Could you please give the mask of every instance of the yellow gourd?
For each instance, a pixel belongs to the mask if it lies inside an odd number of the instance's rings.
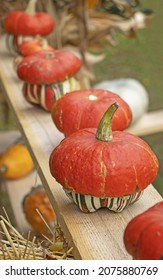
[[[19,144],[14,144],[5,150],[0,156],[0,177],[7,179],[18,179],[26,175],[31,172],[34,167],[34,165],[32,159],[26,146],[22,144],[18,143]]]

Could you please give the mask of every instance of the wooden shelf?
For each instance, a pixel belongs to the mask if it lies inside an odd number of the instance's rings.
[[[163,199],[157,192],[152,185],[148,187],[141,199],[136,203],[124,210],[122,213],[118,214],[113,213],[105,209],[100,210],[95,213],[89,214],[85,214],[78,210],[77,206],[68,199],[61,187],[50,174],[49,165],[49,156],[56,145],[63,139],[63,135],[59,133],[52,121],[50,113],[44,111],[40,108],[34,107],[26,102],[21,94],[22,82],[17,77],[12,65],[13,63],[13,59],[5,49],[4,40],[1,39],[0,51],[1,59],[0,63],[1,79],[1,83],[3,90],[4,96],[16,117],[17,123],[32,156],[37,170],[48,195],[55,212],[56,212],[59,222],[70,244],[74,248],[73,252],[75,259],[102,259],[123,260],[132,258],[127,253],[124,247],[123,240],[123,232],[128,222],[136,215],[140,213],[159,201]]]

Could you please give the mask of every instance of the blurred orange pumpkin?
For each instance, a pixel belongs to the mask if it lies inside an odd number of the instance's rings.
[[[46,39],[40,36],[35,36],[37,37],[30,40],[24,40],[20,46],[19,47],[19,52],[22,56],[26,56],[31,55],[36,52],[43,50],[48,50],[50,51],[55,49],[49,45]]]
[[[55,226],[56,222],[56,216],[54,211],[51,205],[48,197],[42,185],[38,185],[38,186],[32,188],[28,194],[24,197],[22,205],[23,205],[23,209],[26,219],[28,222],[37,233],[42,234],[48,235],[51,233],[43,220],[43,219],[45,220],[48,225],[52,228]],[[40,213],[41,214],[43,218],[42,220],[41,216],[38,214]],[[37,208],[39,212],[39,213],[36,210]]]

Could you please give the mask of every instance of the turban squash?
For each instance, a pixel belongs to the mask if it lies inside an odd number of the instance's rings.
[[[51,111],[52,106],[55,100],[66,93],[70,91],[80,87],[78,80],[73,76],[77,73],[81,66],[81,60],[69,51],[57,50],[47,51],[49,50],[43,50],[23,58],[18,64],[17,69],[17,73],[19,78],[24,81],[23,94],[26,100],[34,104],[40,105],[43,108],[48,111]]]
[[[53,30],[55,23],[53,19],[48,13],[44,12],[36,12],[35,7],[37,0],[30,0],[27,7],[24,11],[19,10],[13,11],[7,14],[4,20],[4,26],[5,30],[7,33],[7,44],[10,51],[14,54],[18,52],[19,45],[25,40],[31,39],[32,38],[37,35],[45,36],[51,33]]]
[[[35,187],[32,187],[30,191],[25,196],[22,203],[23,209],[26,219],[28,222],[37,233],[49,235],[50,233],[45,223],[46,222],[51,228],[54,228],[56,221],[56,216],[54,211],[51,205],[48,197],[42,185],[39,185]],[[36,212],[36,208],[39,211],[43,218],[43,219],[41,217],[37,211]],[[43,221],[44,218],[45,222]]]
[[[84,212],[93,212],[102,207],[106,207],[111,210],[116,212],[120,212],[128,205],[138,200],[144,190],[155,178],[158,172],[159,167],[159,163],[157,158],[147,143],[140,138],[130,133],[122,131],[111,131],[111,121],[115,112],[119,105],[115,102],[108,109],[101,120],[97,128],[87,128],[78,130],[62,140],[58,146],[54,148],[49,159],[49,165],[51,174],[63,187],[66,193],[79,207]]]
[[[163,201],[156,204],[148,209],[144,212],[136,216],[130,221],[126,227],[124,234],[124,242],[127,252],[132,255],[134,259],[139,260],[163,260]]]
[[[113,116],[112,127],[113,130],[123,130],[127,128],[130,124],[132,119],[132,113],[130,108],[128,104],[120,97],[116,94],[106,90],[98,89],[85,89],[83,90],[76,90],[71,92],[67,95],[63,96],[55,102],[52,108],[51,112],[54,123],[60,132],[61,131],[66,136],[80,129],[87,128],[97,127],[103,115],[107,109],[112,103],[117,102],[119,103],[119,107]]]
[[[18,179],[25,176],[33,170],[34,166],[33,162],[28,150],[25,145],[24,145],[20,143],[16,143],[18,144],[14,144],[6,149],[0,156],[0,177],[7,179]]]

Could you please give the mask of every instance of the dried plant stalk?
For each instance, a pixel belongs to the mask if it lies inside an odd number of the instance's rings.
[[[4,237],[5,238],[0,240],[0,260],[48,260],[69,259],[73,259],[72,252],[73,248],[68,248],[68,245],[62,232],[60,227],[56,225],[56,229],[53,233],[51,230],[52,238],[53,236],[52,240],[45,236],[43,240],[38,242],[35,235],[31,240],[31,231],[28,232],[27,238],[23,237],[12,225],[6,212],[4,210],[6,218],[0,215],[0,223],[1,231]],[[43,218],[39,212],[39,214],[47,226],[46,222]],[[48,245],[44,246],[42,245],[48,243]]]

